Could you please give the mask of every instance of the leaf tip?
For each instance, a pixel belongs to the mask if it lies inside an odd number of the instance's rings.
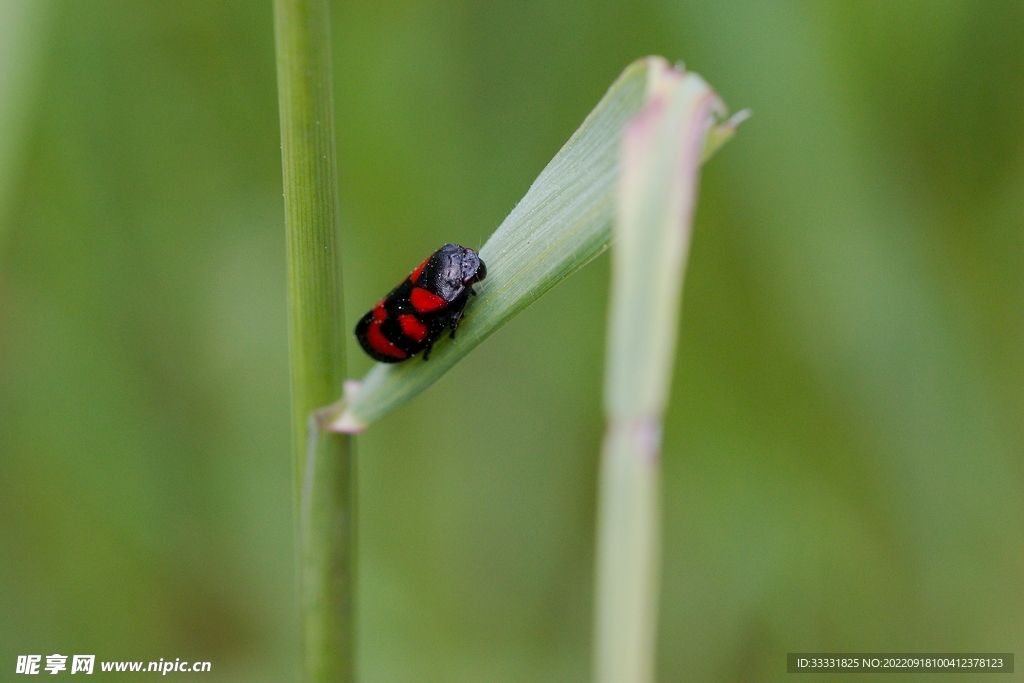
[[[712,126],[708,133],[702,157],[702,163],[709,159],[727,142],[734,136],[739,125],[753,115],[751,109],[744,109],[737,112],[723,122]]]
[[[721,126],[735,129],[743,122],[750,118],[753,114],[752,110],[748,108],[736,112]]]

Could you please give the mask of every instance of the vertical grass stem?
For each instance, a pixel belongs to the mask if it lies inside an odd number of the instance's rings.
[[[289,335],[295,489],[298,546],[297,557],[302,629],[302,651],[305,680],[317,683],[348,683],[354,679],[353,608],[354,586],[355,482],[351,436],[330,434],[307,443],[307,422],[313,411],[333,400],[340,393],[345,373],[345,347],[338,225],[338,207],[328,5],[327,0],[275,0],[275,32],[279,94],[287,243]]]
[[[602,454],[598,516],[594,665],[596,683],[650,683],[654,678],[660,546],[659,460],[662,425],[673,370],[679,310],[702,154],[716,115],[725,110],[712,89],[699,76],[670,67],[662,60],[653,61],[648,72],[647,104],[626,126],[623,137],[615,219],[612,230],[612,275],[605,391],[606,431]]]

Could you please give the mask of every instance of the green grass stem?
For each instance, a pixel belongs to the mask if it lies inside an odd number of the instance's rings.
[[[46,50],[49,45],[47,38],[55,13],[53,0],[6,0],[0,3],[0,238],[7,227],[19,169],[32,137],[28,132],[33,111],[36,105]]]
[[[298,544],[297,555],[304,675],[310,683],[348,683],[354,679],[354,606],[355,478],[351,437],[330,434],[307,443],[307,422],[314,410],[337,397],[345,375],[345,330],[342,306],[342,288],[328,6],[327,0],[275,0],[275,32],[278,76],[287,243],[289,339]]]

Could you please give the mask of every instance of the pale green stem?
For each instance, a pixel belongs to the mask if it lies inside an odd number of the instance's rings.
[[[31,118],[35,109],[42,80],[39,73],[44,65],[44,57],[49,46],[49,36],[54,14],[54,0],[2,0],[0,4],[0,239],[10,221],[9,214],[20,167],[32,136],[28,135]]]
[[[700,166],[714,116],[724,109],[714,92],[698,75],[688,74],[660,62],[652,64],[648,74],[648,104],[625,128],[613,231],[612,271],[605,393],[605,406],[608,422],[601,462],[596,554],[594,671],[596,683],[649,683],[654,680],[660,549],[659,459],[662,424],[672,377],[683,278],[689,247]]]
[[[306,681],[321,683],[348,683],[354,679],[353,608],[354,589],[355,481],[351,436],[329,435],[307,444],[307,422],[313,411],[337,397],[345,375],[345,338],[342,299],[328,4],[327,0],[274,0],[287,245],[289,333],[298,548],[297,556],[301,617],[303,667]]]

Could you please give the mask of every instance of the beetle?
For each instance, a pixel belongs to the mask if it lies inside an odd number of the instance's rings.
[[[387,363],[399,363],[424,350],[423,359],[427,360],[432,347],[448,327],[451,331],[450,337],[454,338],[470,295],[477,295],[472,285],[486,278],[486,267],[476,251],[449,242],[434,252],[418,266],[398,285],[361,318],[355,329],[355,334],[364,351],[375,360]]]

